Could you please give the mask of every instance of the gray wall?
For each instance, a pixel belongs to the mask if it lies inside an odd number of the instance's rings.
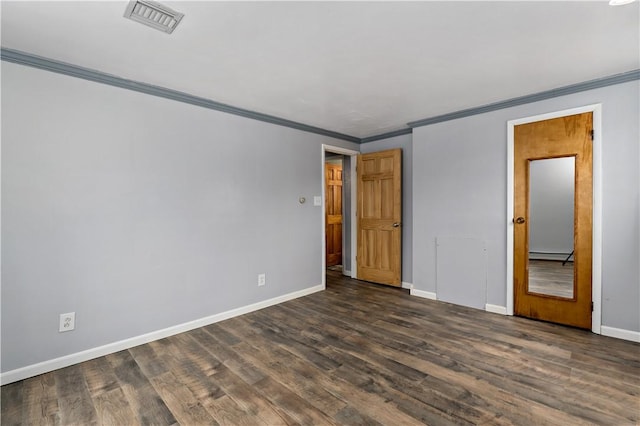
[[[639,99],[640,83],[636,81],[413,129],[413,215],[416,219],[413,228],[413,281],[416,289],[436,292],[436,237],[472,238],[485,241],[487,249],[487,276],[486,303],[506,306],[506,224],[511,218],[506,218],[507,146],[507,121],[602,102],[603,233],[602,256],[602,325],[640,332],[640,204]]]
[[[321,208],[297,202],[301,195],[311,200],[322,191],[322,143],[358,150],[350,143],[13,64],[2,61],[2,372],[169,327],[321,284]],[[58,314],[76,311],[76,331],[58,334]],[[266,273],[266,287],[257,287],[257,273]]]
[[[575,175],[575,157],[566,157],[531,161],[530,166],[530,210],[528,222],[529,226],[529,252],[534,253],[536,258],[555,258],[544,254],[560,254],[559,258],[564,259],[573,251],[574,235],[574,197]]]
[[[402,281],[408,283],[413,283],[413,216],[412,190],[413,180],[412,176],[413,170],[413,157],[412,150],[413,148],[412,135],[408,134],[366,143],[361,145],[360,150],[363,154],[379,151],[398,148],[402,148],[402,165],[403,169],[402,178],[402,240]]]

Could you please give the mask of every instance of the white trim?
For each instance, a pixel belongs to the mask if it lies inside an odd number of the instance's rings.
[[[352,274],[352,272],[348,270],[343,270],[343,275],[348,276],[350,277]]]
[[[2,275],[3,277],[2,270],[2,240],[0,237],[0,291],[2,288]],[[2,146],[0,142],[0,188],[2,188]],[[2,191],[0,191],[0,212],[2,211]],[[2,223],[1,219],[2,215],[0,214],[0,235],[2,235]],[[0,130],[2,127],[2,114],[0,114]],[[0,337],[0,355],[1,353],[2,346],[1,339]],[[0,82],[2,73],[1,70],[4,67],[0,67]],[[2,329],[1,318],[0,320],[0,331]],[[1,354],[0,356],[0,367],[1,365]],[[1,88],[0,90],[0,100],[1,98]],[[0,378],[0,385],[1,383],[1,375]],[[0,313],[2,310],[0,307]],[[0,299],[1,302],[1,296]]]
[[[325,209],[326,209],[325,202],[325,198],[326,196],[325,191],[325,171],[326,151],[325,146],[323,143],[321,154],[321,196],[322,200],[321,215],[321,284],[326,290],[326,232]]]
[[[507,315],[507,308],[504,306],[495,305],[491,304],[486,304],[485,307],[485,311],[492,313],[503,315]]]
[[[351,156],[358,155],[361,153],[358,151],[354,150],[326,144],[322,145],[323,152],[326,151],[337,154],[345,155],[346,156]]]
[[[405,282],[403,281],[401,286],[402,286],[403,289],[413,289],[413,284],[411,283]]]
[[[318,285],[270,299],[217,314],[127,339],[53,359],[5,372],[0,375],[0,384],[4,385],[58,369],[130,348],[218,322],[255,311],[324,290],[324,285]]]
[[[357,209],[357,184],[358,180],[357,175],[357,154],[351,156],[350,166],[351,186],[351,240],[351,278],[357,279],[357,230],[358,226]]]
[[[436,293],[427,291],[420,290],[412,288],[410,290],[410,295],[427,299],[433,300],[437,300],[437,296]]]
[[[634,342],[640,343],[640,332],[617,328],[605,326],[601,326],[601,334],[605,336],[626,340]]]
[[[593,104],[585,106],[508,121],[507,126],[508,135],[507,148],[507,271],[506,294],[506,307],[507,315],[513,315],[513,232],[514,176],[514,127],[518,125],[589,112],[593,113],[594,138],[592,147],[593,153],[593,212],[592,285],[592,299],[594,308],[592,314],[592,332],[601,334],[602,297],[602,104]]]
[[[592,145],[593,177],[593,201],[592,224],[593,229],[592,246],[592,299],[593,303],[592,322],[592,331],[597,334],[601,334],[602,308],[602,202],[602,178],[603,174],[602,169],[602,104],[592,105],[593,111],[594,140]]]
[[[514,225],[513,220],[514,216],[514,130],[515,124],[511,120],[507,124],[508,129],[507,142],[507,202],[506,206],[507,210],[506,221],[507,230],[506,265],[506,315],[514,315],[514,300],[513,277],[513,269]]]
[[[357,151],[330,145],[322,144],[321,159],[321,196],[322,200],[321,227],[321,281],[323,288],[326,288],[326,250],[325,199],[325,169],[326,151],[351,157],[351,195],[352,217],[355,218],[354,195],[356,186],[355,165],[355,157],[360,153]],[[350,277],[357,279],[355,271],[357,271],[356,262],[357,242],[354,236],[354,230],[357,226],[357,221],[352,218],[351,234],[351,268],[353,272]]]

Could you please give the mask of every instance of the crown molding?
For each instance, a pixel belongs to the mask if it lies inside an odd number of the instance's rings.
[[[297,122],[249,110],[236,107],[186,93],[162,87],[123,78],[98,71],[50,59],[3,47],[0,50],[1,60],[83,79],[168,99],[227,113],[307,132],[356,143],[360,143],[360,138]]]
[[[389,138],[409,134],[413,132],[412,128],[404,128],[393,131],[380,134],[367,137],[360,139],[360,143],[362,144]]]
[[[245,109],[199,97],[175,90],[123,78],[98,71],[2,47],[0,51],[0,59],[6,61],[83,79],[198,106],[290,128],[360,144],[371,142],[412,133],[413,128],[480,114],[571,94],[623,83],[640,79],[640,69],[532,94],[423,119],[406,123],[410,127],[367,137],[361,138]]]
[[[631,71],[597,79],[553,89],[537,93],[514,98],[481,106],[445,114],[407,123],[412,128],[424,126],[465,117],[471,116],[530,103],[595,89],[628,82],[640,79],[640,69],[636,69]]]

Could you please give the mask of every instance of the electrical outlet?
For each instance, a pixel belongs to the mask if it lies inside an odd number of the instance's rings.
[[[266,283],[266,274],[262,273],[263,274],[258,274],[258,286],[264,286]]]
[[[75,326],[75,312],[71,312],[71,313],[60,314],[59,321],[59,332],[65,332],[69,331],[74,330]]]

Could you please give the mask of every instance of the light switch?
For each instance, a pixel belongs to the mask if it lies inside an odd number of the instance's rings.
[[[313,202],[314,206],[321,206],[322,202],[322,200],[321,196],[314,196]]]

